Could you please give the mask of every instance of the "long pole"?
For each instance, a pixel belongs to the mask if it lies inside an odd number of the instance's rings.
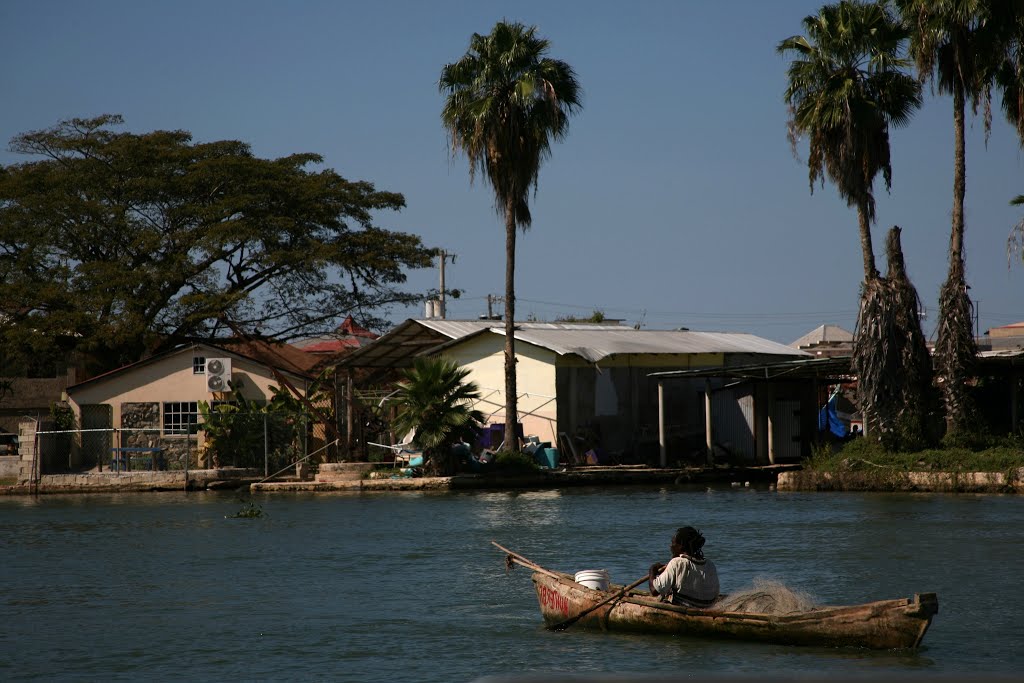
[[[658,423],[659,445],[659,459],[660,467],[665,468],[667,465],[667,445],[665,431],[664,381],[659,379],[657,386],[658,406]]]
[[[186,433],[186,448],[184,460],[184,487],[183,489],[186,494],[188,491],[188,472],[191,449],[191,444],[192,424],[189,422]]]
[[[446,319],[446,294],[445,267],[447,259],[451,258],[453,264],[457,255],[447,253],[446,250],[441,249],[437,251],[439,259],[440,283],[440,311],[437,315],[442,319]]]
[[[706,443],[706,458],[707,464],[713,465],[714,450],[713,449],[713,431],[712,408],[712,395],[710,378],[705,378],[705,421]]]

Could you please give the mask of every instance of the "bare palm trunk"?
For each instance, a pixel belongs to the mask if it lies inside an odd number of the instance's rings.
[[[950,271],[953,272],[953,263],[963,263],[964,207],[966,188],[965,118],[965,96],[963,86],[958,82],[954,89],[955,166],[954,173],[954,200],[952,210],[952,223],[950,243]]]
[[[858,219],[863,261],[865,283],[869,282],[879,276],[876,266],[873,248],[870,223],[868,219],[868,209],[865,201],[861,200],[858,206]]]
[[[854,354],[854,363],[861,380],[858,384],[858,395],[866,429],[873,431],[879,427],[877,411],[877,397],[869,379],[874,371],[872,364],[878,365],[879,346],[884,342],[879,339],[878,332],[882,323],[878,308],[879,274],[876,267],[867,204],[861,199],[857,208],[859,229],[864,271],[864,280],[861,290],[861,296],[856,327]]]
[[[973,335],[973,309],[967,290],[963,253],[966,174],[964,131],[965,125],[965,96],[962,84],[958,79],[953,88],[955,145],[954,200],[953,204],[948,276],[940,292],[938,331],[935,353],[938,372],[945,402],[947,430],[952,432],[971,430],[972,407],[968,387],[976,354],[976,342]]]
[[[514,287],[516,228],[514,213],[514,198],[506,201],[505,211],[506,223],[506,262],[505,285],[505,391],[506,395],[505,408],[505,449],[513,452],[520,450],[517,432],[517,383],[514,335],[515,327],[515,291]]]

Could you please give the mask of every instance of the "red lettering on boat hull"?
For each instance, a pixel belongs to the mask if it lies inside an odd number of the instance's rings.
[[[539,600],[542,610],[546,608],[555,611],[559,611],[564,615],[568,616],[569,612],[569,602],[567,597],[548,587],[538,585],[537,587]]]

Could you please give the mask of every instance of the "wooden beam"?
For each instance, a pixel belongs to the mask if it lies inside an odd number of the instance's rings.
[[[658,380],[658,420],[659,440],[660,466],[663,468],[667,467],[667,450],[665,430],[664,388],[664,384],[662,380]]]
[[[346,446],[345,451],[347,457],[351,458],[352,455],[354,415],[354,372],[352,368],[348,368],[346,375]]]
[[[712,402],[711,398],[712,394],[710,378],[705,378],[705,425],[707,454],[706,456],[708,464],[713,464],[714,453],[713,448],[712,411]]]
[[[1019,378],[1019,373],[1015,368],[1011,373],[1011,380],[1010,384],[1011,388],[1011,434],[1016,434],[1019,422],[1018,384]]]

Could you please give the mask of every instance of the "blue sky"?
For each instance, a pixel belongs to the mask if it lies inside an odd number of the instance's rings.
[[[486,311],[486,295],[503,293],[504,233],[486,184],[470,185],[465,159],[451,157],[439,117],[443,99],[436,86],[441,67],[463,55],[473,32],[487,33],[502,18],[535,25],[552,43],[551,55],[572,64],[584,89],[584,107],[541,172],[532,230],[519,238],[517,284],[519,317],[587,316],[594,310],[649,328],[742,331],[787,343],[824,322],[854,328],[862,268],[854,213],[827,183],[810,194],[805,161],[794,159],[785,136],[785,59],[774,52],[778,41],[800,31],[800,19],[818,9],[820,2],[510,2],[178,1],[174,2],[9,0],[0,5],[0,138],[50,126],[65,118],[122,113],[128,130],[185,129],[199,141],[239,138],[264,158],[314,151],[341,174],[406,196],[406,210],[377,216],[381,226],[420,234],[426,243],[458,255],[446,269],[447,285],[465,291],[460,300],[449,300],[448,318],[475,318]],[[881,267],[885,230],[900,224],[909,272],[927,309],[926,334],[934,333],[937,291],[945,277],[952,197],[952,110],[949,98],[929,97],[909,127],[892,132],[894,186],[888,196],[879,183],[875,242]],[[1005,239],[1024,213],[1008,201],[1023,192],[1021,148],[997,108],[987,147],[980,117],[968,120],[966,274],[980,312],[980,330],[1023,320],[1024,265],[1008,266]],[[409,287],[421,291],[438,285],[437,269],[410,273]],[[392,311],[392,320],[422,315],[422,309]],[[23,161],[2,147],[0,163]]]

